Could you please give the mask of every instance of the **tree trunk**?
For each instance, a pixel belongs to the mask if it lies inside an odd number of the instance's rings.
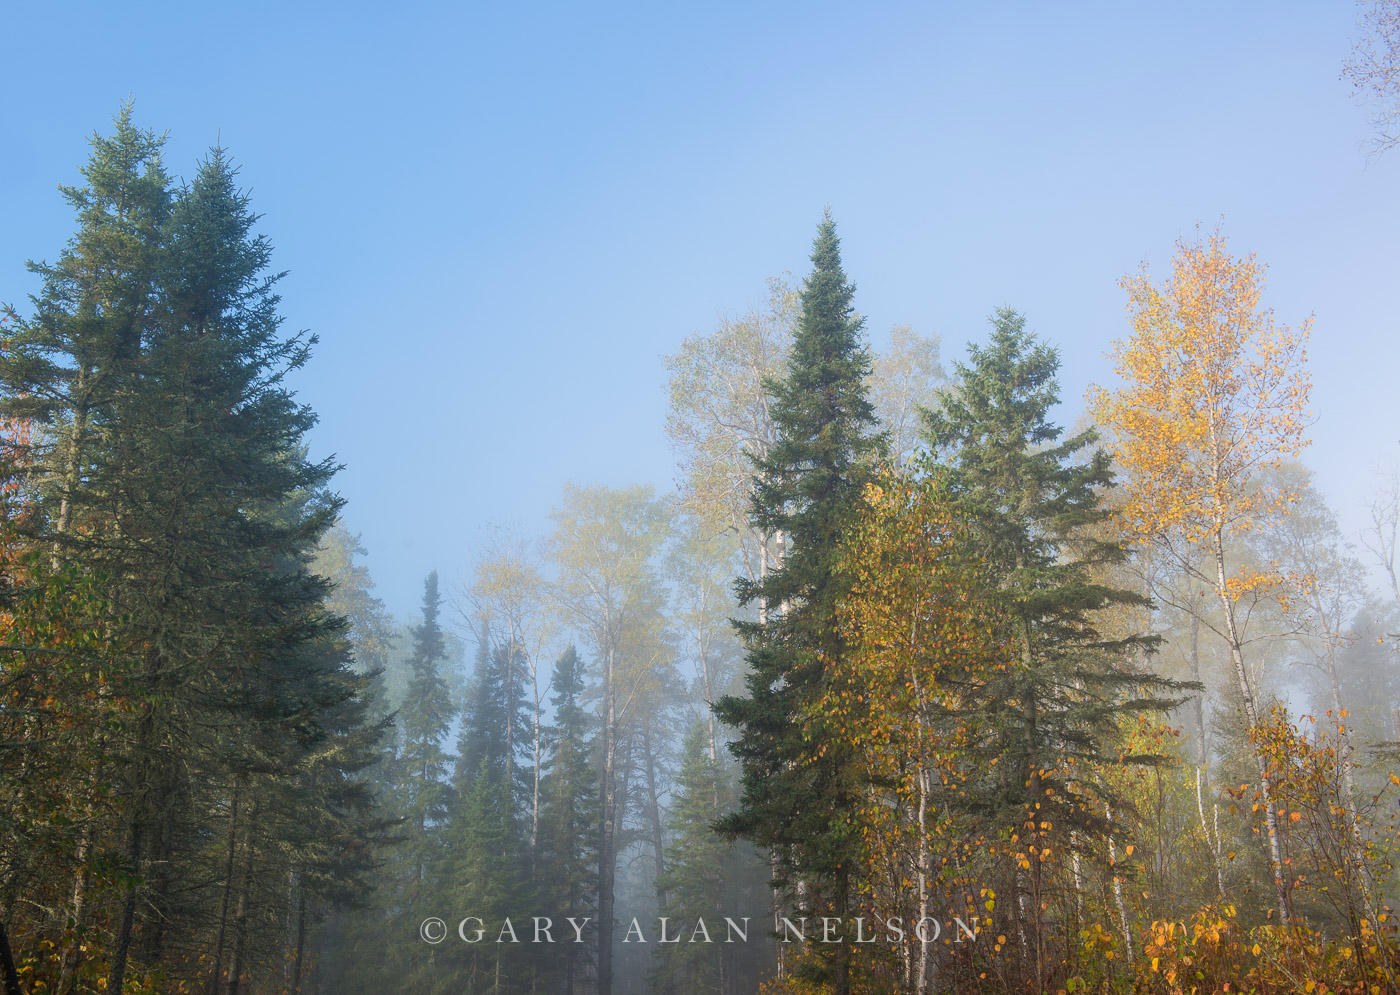
[[[708,639],[697,639],[697,650],[701,671],[704,692],[707,705],[713,706],[715,697],[708,653]],[[709,744],[709,757],[711,764],[718,764],[717,733],[717,722],[713,707],[708,707],[706,711],[708,740]]]
[[[775,934],[781,933],[781,921],[785,912],[781,891],[782,885],[781,861],[777,848],[769,850],[771,908],[773,917],[773,929]],[[770,536],[763,536],[759,544],[759,585],[763,584],[772,569],[769,547]],[[777,980],[786,977],[785,962],[785,944],[781,942],[774,943],[776,960],[775,971]],[[769,615],[766,598],[760,596],[757,605],[759,625],[766,629]],[[1399,732],[1396,739],[1400,739]]]
[[[91,372],[88,364],[81,364],[78,369],[73,392],[75,397],[71,430],[63,482],[63,492],[60,502],[59,514],[55,523],[55,533],[62,534],[67,531],[71,521],[72,507],[72,496],[81,478],[81,441],[86,428],[88,413],[87,384]],[[56,570],[60,567],[59,544],[55,541],[51,565]]]
[[[1354,796],[1354,765],[1351,758],[1353,749],[1344,711],[1341,706],[1336,657],[1336,643],[1333,634],[1328,632],[1326,657],[1329,683],[1341,744],[1342,763],[1340,789],[1349,830],[1348,855],[1361,892],[1366,912],[1372,923],[1376,923],[1378,912],[1374,901],[1373,886],[1364,856],[1364,840]]]
[[[919,895],[919,926],[929,914],[928,866],[929,854],[927,823],[929,773],[921,763],[918,773],[918,825],[919,837],[917,849],[917,879]],[[920,995],[927,995],[929,980],[929,961],[928,944],[920,939],[916,973],[916,992]]]
[[[82,938],[85,931],[87,912],[86,896],[90,881],[89,855],[92,839],[91,814],[75,855],[78,866],[76,871],[72,898],[74,933],[66,947],[60,962],[60,974],[57,989],[58,995],[71,995],[76,982],[75,977],[81,961]]]
[[[1221,531],[1217,529],[1212,537],[1217,570],[1217,593],[1223,608],[1229,646],[1245,708],[1247,720],[1252,728],[1259,727],[1259,720],[1242,652],[1242,646],[1236,623],[1233,604],[1229,597]],[[1255,748],[1255,758],[1261,781],[1261,792],[1265,806],[1271,867],[1276,894],[1277,908],[1282,926],[1286,927],[1290,924],[1289,901],[1284,872],[1281,835],[1273,799],[1273,787],[1266,757],[1261,748]]]
[[[252,836],[252,831],[258,816],[258,804],[255,800],[249,816],[249,830],[246,836],[246,856],[235,915],[235,939],[233,957],[227,989],[228,995],[238,995],[244,963],[247,944],[247,923],[255,853]]]
[[[851,945],[843,936],[842,941],[836,945],[836,960],[833,991],[835,995],[850,995],[850,975]],[[849,906],[850,887],[848,866],[843,863],[839,868],[835,876],[835,892],[834,913],[839,922],[844,934]]]
[[[306,931],[306,901],[304,889],[298,886],[298,903],[296,940],[291,990],[291,995],[300,995],[304,958]]]
[[[540,703],[538,684],[537,665],[532,665],[532,684],[535,688],[532,727],[533,760],[530,847],[531,874],[533,878],[535,867],[535,858],[538,842],[542,749],[540,714]]]
[[[134,912],[137,886],[134,882],[127,889],[114,946],[112,961],[108,978],[107,991],[121,993],[123,986],[134,921]],[[138,817],[134,816],[130,830],[128,857],[132,874],[138,874],[141,849],[141,837]]]
[[[514,749],[515,704],[518,700],[515,695],[517,674],[516,669],[516,644],[513,632],[509,641],[505,672],[506,696],[507,705],[505,713],[505,784],[510,810],[515,812]]]
[[[645,759],[645,774],[647,785],[647,794],[646,801],[648,818],[653,835],[654,867],[658,908],[664,908],[666,901],[666,894],[660,883],[665,874],[663,830],[660,812],[655,760],[650,741],[650,716],[647,716],[642,729],[642,742]]]
[[[86,364],[81,364],[75,379],[75,393],[80,399],[75,403],[63,481],[63,489],[58,516],[55,525],[55,532],[61,534],[67,531],[71,520],[72,503],[71,496],[80,478],[79,459],[82,433],[86,430],[87,405],[84,399],[89,371]],[[91,879],[87,858],[91,843],[91,824],[84,831],[77,856],[79,866],[75,874],[73,905],[74,911],[75,934],[62,957],[58,987],[58,995],[69,995],[75,974],[81,959],[81,935],[86,915],[86,893]],[[60,545],[54,542],[51,563],[53,570],[60,568]]]
[[[927,827],[928,802],[931,785],[931,775],[924,762],[928,751],[925,735],[924,711],[925,703],[923,685],[916,665],[910,675],[915,694],[915,703],[917,786],[917,814],[918,839],[915,849],[915,874],[918,891],[919,915],[914,938],[919,941],[918,955],[915,960],[914,987],[917,995],[926,995],[928,988],[928,944],[920,938],[919,931],[929,912],[928,868],[930,856]],[[909,642],[911,646],[917,645],[918,633],[917,620],[911,620]],[[904,968],[906,989],[909,985],[910,962],[906,955]],[[912,949],[912,941],[908,941],[905,950]]]
[[[170,891],[171,845],[172,822],[174,817],[172,806],[173,793],[158,791],[155,795],[166,801],[163,811],[154,816],[147,832],[146,854],[145,858],[148,876],[146,905],[155,911],[147,917],[140,937],[139,956],[146,963],[159,963],[162,954],[167,917],[165,912]]]
[[[1109,848],[1110,858],[1113,864],[1113,886],[1116,904],[1119,914],[1121,931],[1125,941],[1126,959],[1130,964],[1134,958],[1134,953],[1130,925],[1122,889],[1122,878],[1117,869],[1116,864],[1117,858],[1115,837],[1110,830],[1107,840]],[[1113,819],[1112,808],[1106,805],[1106,815],[1111,826]]]
[[[1208,781],[1208,757],[1205,739],[1206,731],[1203,706],[1203,691],[1197,691],[1193,698],[1196,733],[1196,791],[1198,811],[1204,838],[1212,855],[1219,897],[1224,901],[1228,898],[1224,883],[1223,868],[1223,854],[1218,832],[1213,837],[1204,812],[1203,793],[1205,785]],[[1192,680],[1200,684],[1201,680],[1199,649],[1200,612],[1202,608],[1198,597],[1193,593],[1193,604],[1190,610],[1190,663]],[[1213,801],[1216,817],[1215,821],[1218,826],[1218,805]]]
[[[778,850],[774,848],[769,850],[770,880],[770,890],[773,921],[773,930],[776,935],[781,933],[781,921],[785,914],[781,891],[781,870]],[[776,956],[776,976],[779,980],[785,977],[785,968],[784,943],[778,942],[774,944]]]
[[[1084,880],[1082,870],[1082,862],[1079,845],[1079,834],[1072,830],[1070,839],[1073,881],[1075,892],[1076,914],[1076,926],[1080,929],[1084,928]]]
[[[1031,903],[1031,938],[1034,945],[1035,980],[1037,987],[1043,987],[1044,959],[1041,911],[1043,896],[1041,856],[1043,845],[1038,812],[1044,792],[1040,774],[1038,731],[1038,705],[1033,681],[1028,677],[1024,695],[1025,743],[1029,768],[1027,775],[1026,828],[1028,832],[1027,855],[1030,867]],[[1030,623],[1026,622],[1020,627],[1022,661],[1028,675],[1034,673],[1035,663],[1031,648]],[[1017,567],[1022,569],[1022,561],[1018,556]]]
[[[598,902],[599,923],[598,952],[598,995],[612,995],[612,941],[616,860],[615,843],[616,789],[616,726],[615,649],[610,644],[605,659],[604,690],[604,729],[602,782],[601,786],[602,814],[600,831]]]
[[[230,816],[226,847],[225,867],[219,917],[209,990],[211,995],[217,995],[222,969],[225,938],[232,886],[236,846],[237,820],[240,790],[242,781],[241,777],[236,777],[234,783],[230,806]]]
[[[3,977],[5,995],[24,995],[19,979],[4,921],[0,921],[0,977]]]

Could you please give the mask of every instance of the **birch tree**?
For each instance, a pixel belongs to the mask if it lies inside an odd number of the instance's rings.
[[[679,460],[681,508],[713,526],[715,532],[729,532],[737,544],[748,581],[758,583],[781,563],[783,536],[765,534],[749,521],[749,501],[755,460],[767,459],[778,439],[767,383],[783,374],[801,309],[797,291],[779,277],[768,281],[768,300],[762,309],[752,309],[741,318],[722,318],[715,333],[686,337],[678,351],[665,359],[669,379],[670,404],[665,430]]]
[[[1092,406],[1098,422],[1116,433],[1117,458],[1131,478],[1122,516],[1128,527],[1205,584],[1219,603],[1248,727],[1259,727],[1260,717],[1237,617],[1237,604],[1248,594],[1280,588],[1285,578],[1264,568],[1237,569],[1226,558],[1228,540],[1248,534],[1284,512],[1294,495],[1265,485],[1264,471],[1298,455],[1304,447],[1310,379],[1304,363],[1310,319],[1295,330],[1274,322],[1272,310],[1260,307],[1265,272],[1252,254],[1239,260],[1229,256],[1225,238],[1217,231],[1204,241],[1178,241],[1172,276],[1160,286],[1153,283],[1145,266],[1137,277],[1124,278],[1133,333],[1114,347],[1113,358],[1122,384],[1115,390],[1093,389]],[[1254,749],[1267,823],[1269,853],[1280,924],[1290,923],[1288,889],[1269,763],[1262,748]],[[1203,566],[1196,556],[1200,549],[1208,551]]]
[[[1371,122],[1377,130],[1366,148],[1371,155],[1379,155],[1400,143],[1400,0],[1363,0],[1360,4],[1362,36],[1358,39],[1344,65],[1342,76],[1354,86],[1352,96],[1362,104],[1372,108]]]
[[[460,610],[462,618],[480,639],[494,638],[504,644],[511,667],[517,659],[524,662],[531,701],[529,738],[531,761],[530,830],[529,843],[532,862],[538,844],[541,795],[541,777],[543,757],[543,733],[541,723],[544,699],[550,692],[548,677],[542,673],[558,640],[560,625],[552,594],[542,574],[540,556],[530,543],[513,535],[494,542],[478,562]],[[507,715],[507,757],[514,757],[513,715]]]
[[[940,342],[937,336],[923,336],[904,323],[891,329],[889,348],[875,355],[871,378],[871,398],[879,422],[888,439],[888,458],[894,466],[903,466],[924,448],[922,411],[936,406],[939,391],[947,383],[947,375],[940,361]]]
[[[555,528],[548,547],[559,571],[558,602],[591,648],[601,677],[600,729],[601,743],[597,977],[599,995],[610,995],[613,981],[612,941],[619,813],[618,769],[619,733],[646,684],[650,667],[659,661],[644,655],[656,649],[654,642],[643,649],[637,633],[648,619],[660,615],[665,596],[657,577],[657,559],[667,535],[671,510],[646,486],[615,490],[600,486],[582,487],[566,485],[562,502],[551,515]]]

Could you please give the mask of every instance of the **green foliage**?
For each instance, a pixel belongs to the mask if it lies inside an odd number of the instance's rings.
[[[1126,559],[1126,549],[1101,530],[1110,514],[1101,497],[1113,483],[1108,454],[1093,448],[1097,435],[1091,428],[1066,438],[1048,418],[1058,399],[1058,354],[1027,333],[1023,316],[1005,307],[994,314],[991,341],[985,346],[970,345],[968,364],[957,363],[954,383],[938,410],[925,413],[931,449],[944,466],[956,510],[969,525],[1012,659],[1002,668],[989,668],[961,691],[958,718],[978,730],[970,738],[975,776],[966,787],[963,804],[1025,869],[1007,871],[1005,893],[1015,897],[1010,907],[1035,945],[1037,965],[1043,960],[1042,910],[1053,886],[1042,874],[1046,852],[1067,853],[1113,830],[1112,811],[1122,805],[1120,796],[1102,775],[1104,766],[1162,763],[1156,754],[1126,750],[1120,726],[1142,712],[1164,713],[1180,701],[1167,696],[1184,687],[1146,671],[1141,656],[1156,640],[1133,632],[1134,612],[1149,605],[1145,596],[1106,583],[1106,573]]]
[[[409,845],[415,852],[415,879],[421,879],[424,866],[432,860],[436,848],[430,837],[447,816],[450,798],[446,777],[450,759],[442,746],[452,721],[454,710],[441,671],[446,655],[443,633],[438,621],[441,605],[437,573],[433,570],[426,579],[421,623],[412,630],[412,675],[404,702],[397,716],[402,738],[397,763],[400,773],[398,785],[402,793],[401,814],[415,830],[416,837]]]
[[[813,271],[803,283],[800,319],[785,377],[768,384],[778,438],[767,458],[756,459],[751,519],[762,534],[781,535],[785,553],[779,567],[756,582],[738,581],[741,604],[760,602],[763,621],[737,623],[748,650],[748,698],[726,697],[716,703],[716,714],[741,732],[732,748],[744,765],[740,809],[720,822],[724,832],[776,849],[791,881],[809,885],[813,908],[844,909],[854,849],[852,811],[858,806],[860,786],[850,780],[850,766],[839,743],[823,751],[802,736],[796,718],[820,690],[825,661],[844,652],[834,620],[835,605],[845,588],[833,569],[841,536],[880,447],[866,383],[872,365],[852,303],[854,291],[842,268],[834,222],[828,214],[820,225],[812,253]],[[839,976],[845,954],[841,946],[836,957]]]
[[[543,775],[539,845],[535,876],[542,915],[548,916],[561,930],[569,917],[579,921],[596,916],[599,806],[597,785],[595,721],[581,704],[585,689],[584,664],[575,649],[570,645],[556,661],[551,681],[553,721],[546,740],[549,760]],[[588,947],[568,942],[551,950],[541,980],[550,990],[568,994],[579,989],[590,962]]]
[[[55,952],[57,964],[35,963],[36,976],[63,989],[104,972],[110,990],[155,971],[173,978],[250,977],[267,968],[255,951],[283,948],[286,917],[315,916],[320,902],[362,896],[372,846],[382,829],[360,774],[377,756],[383,729],[363,712],[364,680],[350,669],[343,620],[326,609],[327,584],[307,567],[341,502],[324,491],[336,466],[307,460],[302,437],[316,419],[283,385],[285,375],[306,361],[313,338],[281,335],[269,248],[223,150],[213,149],[188,187],[171,191],[160,158],[162,138],[135,128],[124,106],[111,138],[95,137],[83,188],[65,188],[80,228],[56,264],[34,266],[44,282],[31,318],[19,319],[0,357],[0,416],[32,425],[30,436],[10,448],[7,491],[22,505],[4,541],[26,553],[28,568],[8,568],[13,624],[40,635],[55,582],[96,593],[88,637],[64,636],[89,659],[52,702],[66,716],[100,715],[86,762],[52,774],[43,790],[75,798],[80,809],[72,846],[40,875],[53,901],[13,925],[17,943]],[[33,822],[16,825],[0,875],[10,896],[33,857]],[[27,747],[48,738],[31,722],[21,733]],[[35,767],[23,764],[0,777],[32,777]]]
[[[705,727],[697,723],[689,729],[682,747],[682,762],[671,817],[672,839],[666,850],[667,874],[657,885],[668,898],[660,911],[686,941],[658,948],[658,965],[654,975],[658,986],[677,995],[692,995],[720,990],[726,951],[709,943],[691,943],[697,921],[704,920],[707,928],[723,929],[723,916],[737,914],[735,898],[739,847],[715,834],[712,824],[718,816],[732,807],[731,787],[717,759],[711,759]]]
[[[1093,767],[1116,755],[1117,723],[1141,710],[1164,710],[1177,703],[1164,695],[1181,687],[1144,671],[1140,654],[1156,644],[1153,638],[1126,631],[1135,610],[1149,605],[1146,596],[1105,583],[1105,572],[1127,559],[1125,547],[1101,531],[1110,514],[1101,497],[1113,483],[1108,453],[1093,448],[1098,436],[1089,428],[1066,439],[1048,417],[1058,398],[1058,355],[1025,331],[1024,317],[1005,307],[994,314],[992,339],[986,347],[971,346],[969,364],[957,364],[954,386],[938,410],[925,413],[930,445],[947,470],[957,508],[974,529],[975,540],[1018,659],[1000,675],[990,676],[967,704],[996,731],[986,744],[1007,777],[983,796],[992,819],[1014,827],[1027,818],[1027,806],[1065,831],[1105,828],[1098,811],[1113,798],[1101,785],[1087,798]],[[1105,622],[1121,631],[1107,636],[1101,630]]]

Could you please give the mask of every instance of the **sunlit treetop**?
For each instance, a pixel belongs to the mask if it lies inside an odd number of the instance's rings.
[[[1115,432],[1116,458],[1134,480],[1122,512],[1128,525],[1141,535],[1195,543],[1246,532],[1288,500],[1288,495],[1261,486],[1261,471],[1298,456],[1305,447],[1311,380],[1304,364],[1311,317],[1295,329],[1275,322],[1272,309],[1261,307],[1265,270],[1252,254],[1236,259],[1229,254],[1224,236],[1218,230],[1202,241],[1179,240],[1170,279],[1154,285],[1145,265],[1137,276],[1124,278],[1132,331],[1111,353],[1122,384],[1117,390],[1091,389],[1091,408],[1099,424]]]

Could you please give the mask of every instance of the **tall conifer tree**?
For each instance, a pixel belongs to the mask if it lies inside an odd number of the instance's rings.
[[[29,420],[35,429],[23,440],[11,440],[10,483],[31,498],[27,513],[8,522],[34,558],[28,573],[26,604],[37,615],[56,616],[48,596],[76,583],[97,596],[89,604],[92,647],[103,647],[83,661],[89,679],[103,682],[96,713],[80,704],[93,688],[79,679],[61,708],[74,716],[86,713],[95,719],[74,780],[58,791],[82,800],[65,818],[73,818],[75,830],[65,872],[74,876],[64,896],[68,931],[57,985],[61,990],[76,983],[84,931],[92,913],[93,866],[99,858],[112,859],[123,845],[108,832],[112,810],[127,813],[110,731],[123,713],[133,667],[118,631],[116,600],[87,561],[112,528],[89,508],[94,500],[93,471],[109,455],[118,400],[132,388],[140,344],[161,311],[155,294],[163,227],[171,210],[171,192],[162,160],[163,137],[133,125],[130,104],[121,107],[112,136],[92,136],[92,154],[82,172],[85,185],[60,188],[78,218],[78,230],[55,264],[29,264],[43,282],[30,317],[11,312],[13,330],[0,353],[0,418]],[[6,869],[8,894],[24,868],[18,853]],[[12,771],[33,771],[22,755]],[[27,792],[16,785],[17,800]]]
[[[448,813],[450,790],[447,780],[449,759],[442,746],[452,720],[452,707],[447,685],[440,671],[446,655],[444,634],[438,621],[441,605],[437,571],[432,571],[426,578],[421,623],[413,629],[412,676],[399,718],[404,740],[399,758],[405,801],[405,811],[413,836],[409,843],[413,859],[413,889],[421,886],[428,866],[438,855],[432,841],[435,827],[441,826]]]
[[[461,720],[455,778],[458,791],[465,796],[482,770],[505,791],[514,813],[529,796],[531,770],[522,760],[529,741],[507,734],[529,728],[529,706],[520,677],[525,671],[522,652],[505,644],[491,646],[488,633],[483,633]]]
[[[57,265],[36,267],[45,280],[33,319],[23,322],[0,359],[0,408],[43,425],[24,462],[33,513],[25,519],[31,549],[45,553],[30,580],[43,585],[45,571],[96,579],[112,608],[90,645],[108,659],[88,671],[86,694],[131,713],[125,724],[107,723],[95,737],[102,760],[83,774],[86,784],[112,784],[111,796],[79,822],[75,876],[66,900],[72,912],[56,989],[67,992],[80,982],[78,953],[107,962],[108,990],[120,990],[131,962],[209,977],[185,952],[208,943],[216,988],[226,965],[232,987],[251,966],[258,931],[286,910],[285,891],[250,886],[267,871],[284,878],[296,828],[306,825],[307,806],[331,798],[298,792],[312,772],[347,805],[340,829],[366,843],[349,812],[365,810],[356,777],[378,732],[361,725],[362,682],[347,668],[342,621],[325,610],[326,584],[307,570],[310,555],[341,504],[324,489],[337,467],[307,460],[302,438],[316,419],[282,384],[286,374],[306,361],[314,337],[281,334],[269,247],[221,149],[212,151],[189,186],[172,198],[159,161],[161,138],[135,128],[125,107],[112,137],[95,139],[84,188],[65,191],[79,213],[81,229]],[[83,942],[84,920],[100,917],[103,943]],[[334,877],[336,858],[323,853],[323,869]]]
[[[734,876],[738,867],[737,848],[714,833],[712,824],[717,812],[731,808],[730,785],[720,764],[709,756],[706,727],[696,722],[686,734],[670,826],[674,837],[667,848],[667,873],[659,885],[666,898],[659,911],[684,935],[703,919],[708,927],[723,928],[724,915],[736,915]],[[733,954],[729,946],[686,943],[657,947],[657,964],[652,976],[658,988],[679,995],[692,995],[733,989]]]
[[[799,719],[822,685],[825,662],[845,652],[833,618],[843,581],[833,568],[842,533],[881,446],[866,382],[873,362],[862,337],[863,320],[853,311],[854,290],[842,267],[836,227],[829,210],[818,228],[812,254],[813,270],[803,283],[799,323],[785,376],[768,384],[779,439],[766,459],[755,460],[751,520],[764,535],[780,536],[785,552],[781,566],[756,583],[742,578],[737,584],[742,604],[759,603],[762,621],[736,623],[748,649],[747,697],[726,697],[715,704],[718,715],[741,732],[732,748],[743,763],[743,792],[739,811],[719,823],[724,831],[774,849],[805,910],[841,918],[847,911],[859,787],[841,743],[806,734]],[[832,944],[831,978],[842,995],[849,987],[847,944]]]
[[[1094,774],[1106,764],[1162,762],[1160,756],[1122,756],[1120,723],[1143,711],[1165,711],[1178,702],[1165,697],[1181,686],[1148,673],[1135,657],[1155,644],[1151,637],[1131,634],[1110,640],[1099,633],[1103,610],[1115,606],[1146,608],[1148,599],[1095,578],[1128,555],[1122,544],[1095,532],[1111,513],[1102,503],[1102,492],[1113,485],[1109,454],[1094,447],[1098,434],[1091,428],[1066,438],[1049,416],[1058,399],[1058,354],[1026,331],[1023,315],[1004,307],[994,314],[992,339],[985,347],[971,346],[969,363],[957,364],[954,385],[937,410],[925,413],[930,448],[949,470],[954,501],[973,529],[979,557],[986,563],[1013,657],[1009,666],[966,691],[964,720],[984,727],[985,775],[969,795],[970,806],[1028,856],[1025,872],[1013,872],[1014,905],[1038,980],[1044,965],[1040,912],[1050,887],[1041,877],[1044,852],[1069,852],[1077,831],[1088,838],[1111,830],[1107,801],[1115,796]]]
[[[547,731],[548,758],[541,784],[542,804],[537,875],[539,896],[547,913],[562,929],[568,917],[580,922],[596,916],[598,801],[595,723],[581,701],[585,687],[583,662],[573,646],[569,646],[556,662],[552,676],[553,725]],[[589,947],[570,943],[552,949],[547,980],[552,990],[569,995],[583,989]]]

